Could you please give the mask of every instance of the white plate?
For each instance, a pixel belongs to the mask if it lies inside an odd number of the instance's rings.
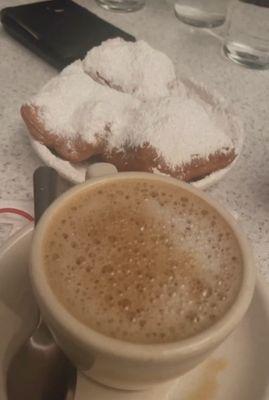
[[[241,123],[235,115],[233,111],[218,94],[209,92],[205,87],[191,80],[185,79],[183,80],[187,88],[188,95],[208,104],[212,107],[212,113],[217,116],[217,118],[219,125],[231,139],[237,152],[237,157],[229,166],[193,183],[194,186],[204,189],[212,185],[222,179],[235,164],[240,154],[243,143],[243,130]],[[48,148],[37,141],[31,138],[31,143],[34,150],[45,164],[56,169],[60,176],[75,184],[84,182],[85,178],[86,170],[89,165],[87,162],[76,164],[68,162],[53,154]]]
[[[75,400],[269,400],[269,287],[258,281],[254,298],[247,316],[234,332],[205,363],[175,382],[158,387],[154,391],[146,392],[123,392],[115,391],[102,387],[79,376]],[[7,400],[5,393],[5,372],[10,359],[18,347],[28,336],[37,322],[37,308],[32,293],[27,273],[29,249],[31,244],[32,224],[28,226],[11,238],[0,251],[0,325],[1,329],[0,342],[0,400]]]

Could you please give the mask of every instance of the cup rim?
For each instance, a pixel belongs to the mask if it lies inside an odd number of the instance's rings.
[[[255,284],[255,273],[253,255],[248,241],[245,235],[238,226],[233,216],[213,199],[203,192],[186,183],[170,177],[143,172],[121,172],[114,175],[99,177],[91,179],[70,189],[55,200],[43,215],[35,228],[30,256],[30,276],[35,294],[38,302],[60,326],[71,334],[73,338],[89,348],[93,348],[102,353],[113,354],[119,357],[140,360],[150,360],[158,362],[168,359],[173,359],[179,356],[184,357],[190,354],[199,354],[206,348],[215,346],[233,330],[243,317],[249,306],[253,295]],[[47,280],[45,272],[39,265],[40,261],[42,238],[47,226],[60,206],[78,193],[96,185],[102,185],[109,181],[116,181],[124,179],[139,179],[143,179],[159,181],[175,185],[203,200],[219,214],[229,226],[239,246],[242,256],[242,265],[243,269],[241,285],[233,304],[223,316],[210,327],[195,335],[179,341],[159,344],[143,344],[124,341],[107,336],[85,325],[74,317],[58,300],[56,296],[52,291]]]

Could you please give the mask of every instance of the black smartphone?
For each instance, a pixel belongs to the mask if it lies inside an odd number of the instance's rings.
[[[79,58],[83,58],[88,50],[109,38],[120,37],[129,41],[135,41],[134,37],[98,17],[83,7],[70,0],[51,0],[37,3],[5,8],[1,10],[1,21],[6,31],[12,36],[58,69],[61,69],[75,60]]]

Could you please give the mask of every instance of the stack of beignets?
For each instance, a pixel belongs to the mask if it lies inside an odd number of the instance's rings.
[[[119,171],[145,171],[168,174],[185,181],[194,181],[229,165],[236,156],[236,151],[231,140],[222,129],[211,107],[197,98],[189,96],[182,81],[177,80],[172,62],[166,55],[153,49],[143,41],[133,43],[118,39],[112,39],[89,51],[84,60],[79,60],[67,67],[57,76],[49,81],[30,102],[22,106],[21,113],[31,135],[63,158],[73,163],[78,163],[97,156],[104,161],[113,163]]]

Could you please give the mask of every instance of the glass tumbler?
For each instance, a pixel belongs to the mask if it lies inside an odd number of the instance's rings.
[[[198,27],[203,28],[211,28],[219,26],[223,24],[225,20],[227,8],[228,0],[176,0],[174,6],[175,12],[178,19],[187,24]]]
[[[233,61],[251,68],[260,69],[265,69],[269,68],[269,0],[233,0],[230,5],[227,18],[227,31],[223,46],[224,54]]]
[[[145,4],[145,0],[96,0],[96,3],[103,8],[114,11],[125,12],[129,12],[136,11],[142,8]]]

